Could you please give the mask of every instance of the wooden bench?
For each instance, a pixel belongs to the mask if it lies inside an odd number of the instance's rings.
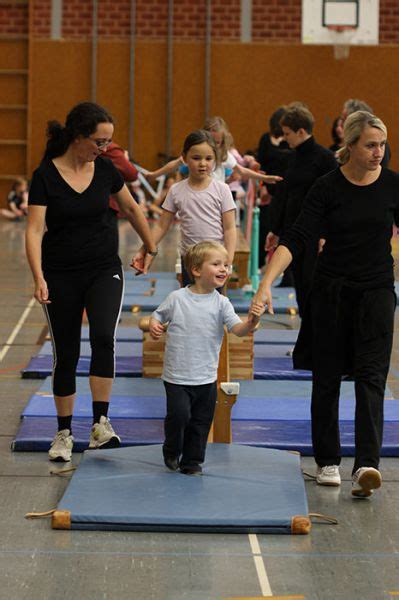
[[[237,228],[237,240],[233,263],[233,274],[228,283],[228,288],[241,288],[245,285],[250,284],[251,282],[248,276],[248,267],[250,255],[250,247],[240,228]]]

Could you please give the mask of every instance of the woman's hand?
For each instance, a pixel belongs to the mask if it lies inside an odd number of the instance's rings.
[[[267,235],[265,243],[265,250],[268,251],[274,249],[278,246],[279,242],[279,236],[275,235],[273,232],[269,232]]]
[[[252,299],[250,308],[250,312],[256,314],[258,310],[258,305],[262,305],[267,307],[267,312],[270,314],[274,314],[272,296],[271,285],[267,284],[263,284],[261,288],[260,287]]]
[[[136,276],[142,274],[147,274],[148,271],[155,257],[147,252],[145,248],[141,247],[131,261],[130,266],[136,270]]]
[[[35,285],[34,298],[41,304],[50,304],[51,302],[49,299],[48,289],[47,284],[44,278],[39,278],[41,279],[36,280]]]

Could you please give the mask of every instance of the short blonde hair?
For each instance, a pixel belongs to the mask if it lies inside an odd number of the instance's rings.
[[[378,129],[384,133],[387,137],[387,129],[383,121],[371,113],[363,110],[359,110],[349,115],[346,119],[344,123],[343,133],[344,137],[344,145],[337,153],[337,159],[339,164],[344,165],[350,160],[350,146],[356,143],[359,139],[362,133],[366,127],[373,127]]]
[[[228,255],[226,248],[218,242],[209,240],[210,241],[203,241],[189,247],[184,259],[184,266],[191,280],[194,281],[195,279],[192,273],[193,269],[199,269],[208,257],[211,252],[215,251],[224,254],[227,259]]]

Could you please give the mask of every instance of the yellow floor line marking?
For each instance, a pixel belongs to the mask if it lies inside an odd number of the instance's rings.
[[[6,346],[2,350],[0,353],[0,362],[3,360],[15,339],[36,302],[35,298],[31,298],[26,308],[22,314],[14,329],[9,337],[6,342]]]
[[[387,593],[392,596],[399,596],[399,591],[388,591]]]
[[[248,534],[249,541],[257,573],[262,595],[265,596],[272,596],[272,592],[261,552],[257,536],[256,534]]]

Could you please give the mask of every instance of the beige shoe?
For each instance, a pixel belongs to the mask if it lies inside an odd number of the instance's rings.
[[[121,439],[115,432],[108,418],[101,415],[99,423],[95,423],[92,427],[90,437],[89,445],[89,449],[104,448],[114,448],[119,447],[121,443]]]
[[[74,438],[70,433],[70,429],[65,429],[58,432],[55,436],[51,444],[48,454],[50,460],[60,462],[68,462],[71,460],[73,445]]]

